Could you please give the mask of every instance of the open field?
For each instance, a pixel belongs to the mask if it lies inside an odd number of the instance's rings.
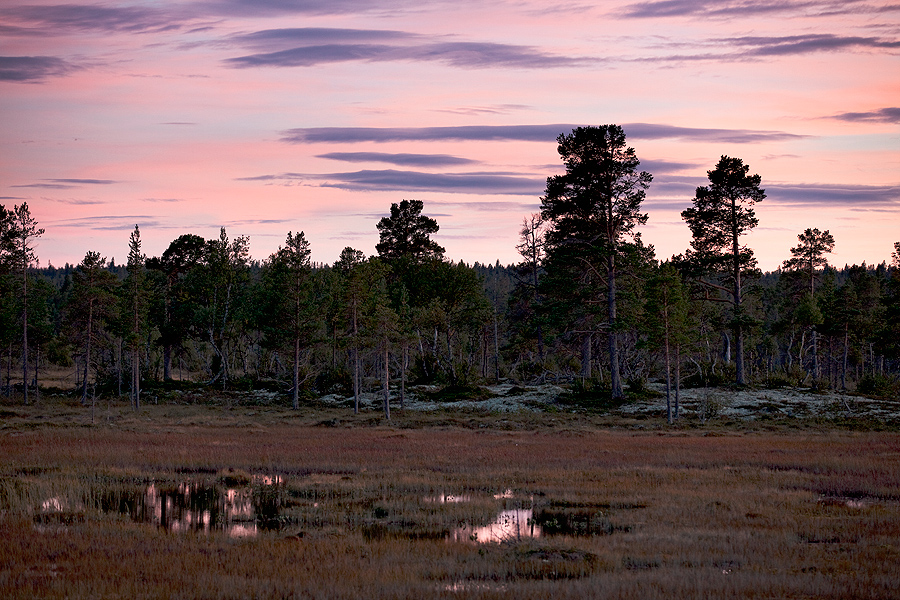
[[[36,406],[1,405],[0,459],[0,598],[895,598],[900,574],[900,434],[890,431],[857,431],[816,420],[693,421],[669,429],[656,417],[526,410],[499,412],[466,407],[397,411],[389,425],[371,408],[359,415],[322,401],[295,412],[274,404],[149,404],[136,413],[122,402],[98,402],[93,412],[73,401],[46,399]]]

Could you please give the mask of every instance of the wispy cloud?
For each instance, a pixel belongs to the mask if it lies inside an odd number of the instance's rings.
[[[48,6],[26,5],[10,6],[0,10],[0,17],[29,25],[28,31],[33,35],[37,31],[49,35],[56,35],[64,31],[99,31],[137,33],[159,32],[180,29],[188,19],[188,15],[175,6],[158,7],[133,5],[129,6],[107,6],[92,4],[60,4]]]
[[[659,174],[665,174],[682,171],[690,169],[694,169],[701,166],[695,163],[690,163],[674,161],[660,160],[649,160],[641,159],[639,169],[649,172],[654,175]]]
[[[403,191],[484,194],[515,195],[538,195],[544,191],[545,182],[542,178],[503,173],[488,172],[450,173],[446,174],[396,170],[363,170],[354,172],[319,174],[286,173],[239,178],[244,181],[291,182],[313,183],[322,187],[331,187],[354,191]]]
[[[36,183],[12,185],[9,187],[18,188],[64,189],[70,189],[87,185],[108,185],[120,183],[120,181],[100,179],[53,178],[52,178],[42,180]]]
[[[447,113],[471,116],[485,115],[508,114],[512,112],[532,109],[530,105],[516,104],[501,104],[503,105],[485,106],[465,106],[441,109],[437,109],[438,112],[443,112]]]
[[[478,163],[478,161],[444,154],[383,153],[382,153],[376,152],[333,152],[317,155],[316,157],[347,162],[378,162],[403,166],[428,166],[432,167],[439,166],[452,166]]]
[[[540,210],[540,201],[536,199],[532,202],[490,201],[462,202],[436,201],[433,200],[429,201],[429,206],[450,206],[457,207],[462,210],[453,211],[455,214],[464,213],[469,211],[476,212],[523,212]]]
[[[31,83],[38,83],[52,77],[64,76],[76,70],[76,66],[58,57],[44,56],[0,56],[0,81]]]
[[[900,107],[889,107],[865,112],[847,112],[836,115],[830,118],[852,122],[900,123]]]
[[[293,14],[304,14],[319,15],[374,12],[388,12],[393,13],[406,6],[422,7],[422,0],[330,0],[326,2],[319,0],[208,0],[201,4],[207,11],[227,15],[250,17],[257,17]]]
[[[628,4],[621,13],[624,17],[635,18],[700,17],[717,17],[722,18],[756,16],[772,14],[795,13],[811,16],[820,15],[828,15],[853,11],[878,12],[880,7],[864,0],[695,0],[661,0]]]
[[[136,224],[142,227],[149,228],[154,227],[161,227],[164,225],[159,221],[157,216],[149,215],[96,215],[72,219],[66,219],[53,222],[54,226],[64,227],[85,228],[94,230],[109,231],[132,230]]]
[[[720,39],[719,42],[729,45],[746,48],[741,54],[747,56],[778,56],[840,50],[851,48],[872,49],[900,49],[900,41],[893,39],[885,39],[873,37],[851,36],[842,36],[831,34],[808,34],[792,36],[748,36]]]
[[[108,202],[96,199],[70,199],[52,198],[42,197],[43,200],[70,205],[81,206],[98,205],[107,204]]]
[[[579,125],[567,124],[548,124],[543,125],[471,126],[408,128],[330,127],[288,129],[281,133],[281,141],[289,143],[337,143],[458,140],[473,141],[519,141],[552,142],[562,133],[568,133]],[[736,130],[726,129],[692,128],[660,124],[632,123],[621,125],[629,139],[686,139],[715,142],[746,143],[781,141],[801,139],[806,136],[777,131]]]
[[[389,30],[335,28],[323,28],[310,27],[306,28],[286,28],[262,30],[246,34],[237,34],[228,38],[229,42],[262,50],[284,50],[297,47],[301,45],[311,46],[326,45],[397,42],[419,38],[421,36],[401,31]]]
[[[845,208],[858,207],[892,207],[895,211],[900,211],[900,186],[858,185],[818,184],[795,184],[785,183],[767,184],[763,182],[769,201],[774,201],[780,204],[786,204],[832,206],[838,205]]]
[[[329,63],[360,61],[374,62],[407,61],[441,62],[454,67],[475,68],[497,67],[535,69],[581,66],[587,64],[599,62],[598,59],[586,57],[567,57],[547,53],[530,46],[504,44],[487,42],[443,42],[415,45],[367,44],[354,43],[350,44],[334,43],[303,46],[272,52],[254,54],[226,59],[224,63],[237,68],[260,67],[305,67]]]

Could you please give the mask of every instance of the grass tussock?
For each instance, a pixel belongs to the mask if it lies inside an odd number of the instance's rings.
[[[425,417],[415,425],[359,423],[344,413],[336,427],[315,426],[333,413],[315,410],[302,415],[274,408],[226,411],[195,406],[156,406],[133,415],[110,408],[109,419],[94,424],[62,421],[52,407],[32,407],[55,425],[9,426],[0,433],[0,537],[17,542],[0,545],[0,597],[9,598],[680,598],[893,598],[900,575],[900,436],[890,432],[697,430],[643,431],[604,428],[563,415],[543,415],[543,424],[510,415],[498,416],[522,427],[477,427],[490,416],[447,412]],[[487,544],[456,533],[490,527],[502,513],[528,514],[528,531]],[[164,496],[168,512],[183,520],[206,506],[221,523],[237,522],[240,527],[177,528],[163,524],[148,507]],[[17,419],[36,421],[33,415],[11,408]]]

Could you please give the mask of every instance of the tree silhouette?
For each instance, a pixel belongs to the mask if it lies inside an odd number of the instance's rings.
[[[289,231],[284,245],[280,247],[269,259],[267,278],[271,286],[271,312],[269,312],[270,325],[287,337],[292,348],[293,367],[292,372],[292,405],[295,410],[299,407],[300,376],[299,378],[301,340],[309,335],[314,326],[317,307],[312,297],[311,280],[310,248],[303,231],[294,234]]]
[[[647,295],[645,307],[647,334],[650,348],[663,348],[666,380],[666,394],[667,420],[670,425],[678,418],[680,381],[680,347],[687,339],[688,316],[688,300],[681,276],[671,263],[663,263],[647,283]],[[676,375],[674,412],[671,400],[672,378],[672,355],[673,351],[675,355],[675,369]]]
[[[28,405],[28,352],[29,348],[28,337],[28,272],[37,261],[33,245],[35,239],[43,235],[44,229],[37,227],[37,222],[31,215],[28,204],[24,202],[20,205],[14,207],[11,223],[4,237],[8,237],[9,256],[10,262],[21,276],[22,330],[22,367],[24,403]]]
[[[106,260],[97,252],[89,250],[75,272],[73,280],[73,293],[67,308],[68,320],[75,336],[83,338],[84,359],[82,382],[82,404],[87,404],[88,380],[93,362],[95,342],[106,323],[114,317],[116,304],[115,291],[119,284],[115,275],[106,268]],[[96,389],[96,369],[94,369],[94,386]]]
[[[812,327],[811,340],[813,366],[812,373],[815,382],[819,376],[819,368],[816,326],[822,323],[821,314],[816,304],[815,291],[815,273],[817,268],[828,266],[828,262],[824,255],[833,251],[835,240],[828,230],[822,232],[816,228],[812,229],[808,228],[798,236],[800,244],[790,249],[792,257],[782,263],[785,270],[804,270],[809,277],[809,295],[801,301],[801,308],[800,315],[805,324]]]
[[[154,257],[147,260],[147,268],[163,276],[162,291],[156,293],[162,296],[162,305],[154,312],[154,322],[160,333],[160,343],[163,349],[163,376],[166,381],[171,380],[171,362],[173,349],[180,350],[195,323],[195,314],[197,310],[197,299],[183,280],[203,264],[206,242],[202,237],[194,234],[184,234],[173,240],[160,257]]]
[[[752,206],[766,197],[760,186],[761,178],[758,174],[748,175],[749,167],[741,159],[722,156],[715,169],[708,171],[709,186],[697,187],[692,206],[681,213],[692,233],[691,250],[686,255],[686,261],[701,278],[701,282],[708,287],[721,291],[731,296],[732,312],[731,325],[735,339],[736,383],[744,386],[747,381],[744,364],[743,333],[751,322],[743,307],[743,280],[756,265],[752,250],[740,244],[740,237],[759,224]],[[703,276],[721,277],[719,283]]]
[[[145,265],[146,257],[141,251],[140,228],[136,225],[129,239],[129,251],[127,263],[127,276],[124,283],[127,306],[126,312],[129,317],[129,325],[127,335],[127,341],[131,354],[131,391],[132,403],[135,410],[140,409],[140,383],[141,377],[140,362],[140,350],[143,340],[146,320],[147,298]]]
[[[439,229],[437,222],[432,218],[422,215],[423,202],[419,200],[403,200],[399,203],[392,203],[389,217],[382,218],[376,225],[381,241],[375,246],[379,256],[387,261],[405,258],[417,263],[433,258],[441,259],[445,249],[430,239],[430,235],[436,233]]]
[[[600,279],[606,285],[606,312],[612,396],[615,400],[624,397],[620,373],[617,332],[616,282],[620,258],[634,249],[636,237],[639,246],[639,236],[633,232],[636,227],[647,222],[647,215],[641,212],[641,204],[653,176],[644,171],[638,172],[639,161],[633,148],[627,147],[625,133],[619,125],[604,125],[599,127],[580,127],[558,137],[558,151],[564,162],[566,173],[548,178],[545,195],[542,199],[541,217],[548,223],[546,238],[549,263],[580,271],[582,280]],[[589,375],[590,326],[585,334],[588,351],[587,358]]]
[[[784,261],[782,268],[792,270],[802,270],[806,272],[809,278],[809,291],[812,296],[815,292],[815,269],[827,266],[828,262],[824,255],[833,251],[835,240],[828,230],[822,232],[816,228],[812,229],[807,228],[804,232],[798,235],[799,244],[791,249],[792,257]]]

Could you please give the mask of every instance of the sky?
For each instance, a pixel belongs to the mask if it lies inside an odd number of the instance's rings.
[[[524,218],[538,212],[547,177],[564,172],[555,139],[578,126],[618,124],[653,180],[643,206],[650,220],[638,230],[662,260],[689,248],[690,232],[680,216],[722,154],[740,158],[761,176],[767,198],[754,207],[760,224],[742,240],[754,250],[763,270],[778,269],[805,228],[829,230],[837,241],[829,262],[835,265],[889,262],[894,242],[900,240],[900,0],[652,0],[648,1],[516,0],[146,0],[67,3],[5,0],[0,5],[0,203],[8,208],[25,202],[45,232],[36,245],[41,266],[79,263],[89,250],[124,263],[130,234],[138,224],[145,254],[158,257],[181,234],[249,236],[252,258],[263,260],[283,244],[288,232],[304,231],[316,262],[332,264],[347,245],[373,255],[378,238],[376,223],[401,199],[419,199],[441,228],[434,238],[454,261],[509,264],[520,261],[516,248]]]

